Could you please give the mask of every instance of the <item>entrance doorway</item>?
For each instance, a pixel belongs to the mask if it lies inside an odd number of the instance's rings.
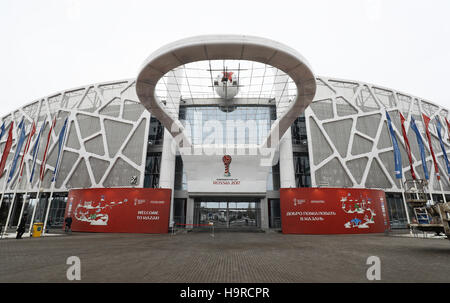
[[[250,198],[240,198],[218,197],[212,198],[198,198],[194,200],[194,223],[200,225],[207,225],[211,222],[213,223],[215,228],[224,229],[260,229],[260,199]]]

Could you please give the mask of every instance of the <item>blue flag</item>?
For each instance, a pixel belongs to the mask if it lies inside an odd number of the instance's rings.
[[[39,150],[40,140],[41,135],[46,126],[46,121],[44,121],[41,127],[37,138],[33,147],[33,151],[32,152],[33,156],[33,160],[30,178],[30,182],[31,184],[33,179],[35,167],[37,156]]]
[[[386,118],[387,116],[388,125],[392,141],[394,152],[395,170],[395,174],[397,179],[401,179],[402,177],[402,163],[401,156],[397,140],[394,131],[392,127],[391,119],[387,111],[386,112]]]
[[[9,175],[7,182],[10,182],[14,174],[18,159],[20,155],[21,149],[26,137],[24,120],[22,119],[21,123],[19,125],[19,139],[16,145],[16,149]]]
[[[445,146],[444,146],[441,134],[441,131],[442,127],[440,122],[438,116],[436,116],[436,126],[439,139],[441,148],[443,153],[443,157],[444,157],[446,163],[447,169],[448,174],[450,175],[450,166],[447,154],[446,153]]]
[[[5,122],[3,122],[2,126],[0,128],[0,140],[1,140],[5,132]]]
[[[415,132],[419,148],[421,157],[422,165],[426,181],[427,180],[429,180],[429,176],[426,162],[426,158],[424,146],[422,138],[420,133],[415,123],[415,121],[413,117],[411,115],[411,121],[410,125],[411,129]]]
[[[53,183],[56,179],[58,168],[59,160],[62,147],[64,143],[65,134],[67,125],[68,118],[66,118],[63,126],[60,132],[58,142],[58,153],[56,162],[55,169],[53,173],[52,181]]]

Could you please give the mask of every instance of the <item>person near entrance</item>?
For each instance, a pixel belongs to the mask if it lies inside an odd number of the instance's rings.
[[[65,220],[65,232],[71,231],[72,217],[68,216],[70,217],[66,217]]]
[[[16,239],[22,239],[22,235],[23,235],[25,231],[25,227],[27,220],[27,213],[24,213],[24,214],[19,225],[17,229],[17,232]]]

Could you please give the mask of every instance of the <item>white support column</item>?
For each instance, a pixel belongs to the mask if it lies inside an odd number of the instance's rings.
[[[290,127],[282,138],[279,147],[280,160],[279,158],[280,166],[280,186],[283,188],[291,188],[289,187],[296,188],[295,175],[294,164],[292,144],[291,129]]]
[[[186,224],[193,224],[194,222],[194,199],[192,198],[187,198],[186,205]],[[192,225],[187,225],[187,228],[192,228]]]
[[[261,229],[265,230],[269,229],[269,224],[268,205],[268,201],[267,197],[262,199],[261,198],[260,204],[261,222]]]
[[[279,146],[279,155],[280,177],[280,187],[285,188],[296,187],[295,180],[292,143],[291,128],[289,128],[281,138]],[[288,97],[288,84],[289,76],[279,71],[277,71],[274,82],[278,84],[274,84],[274,89],[277,93],[275,97],[275,101],[277,105],[280,104],[281,101],[286,102]],[[277,116],[284,114],[285,113],[280,112],[280,108],[277,107]]]
[[[160,188],[171,188],[171,199],[170,210],[169,225],[173,221],[174,205],[174,188],[175,166],[175,155],[172,150],[172,144],[174,140],[169,131],[165,128],[164,135],[163,146],[161,158],[160,174],[159,185]]]
[[[174,189],[175,167],[176,149],[173,147],[174,143],[174,139],[168,130],[166,128],[164,131],[163,148],[161,158],[159,186],[161,188],[171,188],[171,199],[169,223],[170,226],[173,222],[174,210]],[[174,115],[178,115],[181,94],[180,89],[182,85],[182,77],[184,70],[180,68],[173,72],[170,71],[166,81],[167,97],[165,101],[168,108]]]

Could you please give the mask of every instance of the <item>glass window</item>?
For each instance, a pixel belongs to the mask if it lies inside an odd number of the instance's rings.
[[[234,201],[227,202],[211,201],[213,202],[205,201],[196,201],[194,209],[194,221],[201,228],[209,225],[210,222],[213,222],[215,228],[256,228],[260,227],[260,203],[253,201],[240,201],[242,202]]]
[[[183,163],[182,158],[180,155],[176,156],[175,165],[175,181],[174,188],[177,190],[187,190],[187,180],[186,175],[183,168]]]
[[[311,185],[310,167],[309,160],[309,155],[306,153],[296,153],[295,151],[294,156],[294,167],[296,183],[296,187],[310,187]]]
[[[269,227],[272,228],[281,228],[281,218],[280,203],[280,199],[270,199],[268,200],[269,206]]]
[[[392,229],[399,228],[407,228],[407,221],[405,209],[403,203],[402,195],[398,193],[386,193],[386,197],[389,216],[390,224]],[[411,211],[410,214],[411,216]]]
[[[149,145],[159,145],[163,143],[164,132],[164,128],[162,124],[155,118],[151,116],[150,123],[150,127],[149,131],[148,140]]]
[[[276,109],[274,105],[258,106],[245,106],[223,107],[209,105],[207,106],[181,106],[179,112],[179,118],[184,126],[189,125],[192,132],[188,136],[194,144],[202,144],[207,137],[215,132],[222,131],[222,137],[216,138],[219,142],[213,142],[219,144],[233,143],[234,144],[261,144],[267,135],[269,127],[276,119]],[[207,121],[210,128],[204,128]]]
[[[306,145],[307,143],[307,139],[306,124],[304,115],[302,113],[302,116],[298,117],[294,122],[291,127],[292,137],[292,143],[295,144],[302,145]]]
[[[147,153],[147,157],[146,161],[145,172],[144,187],[147,188],[158,188],[159,186],[160,167],[161,161],[161,153],[159,152],[150,152],[152,153]]]
[[[182,225],[186,223],[186,199],[175,198],[174,201],[174,214],[173,219],[175,223],[180,224],[179,228],[180,227],[184,227],[184,225]]]

